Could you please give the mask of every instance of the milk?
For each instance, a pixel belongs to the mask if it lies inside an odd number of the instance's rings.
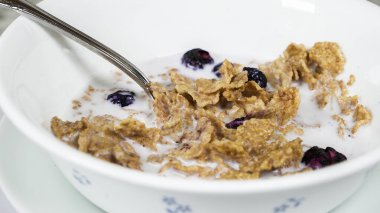
[[[95,80],[91,84],[96,90],[91,96],[91,101],[82,101],[82,106],[76,110],[71,109],[67,113],[65,117],[71,120],[78,120],[84,117],[109,114],[120,119],[124,119],[130,116],[146,124],[147,127],[156,127],[155,117],[152,106],[152,100],[128,77],[120,71],[112,70],[109,79]],[[301,101],[300,107],[297,115],[293,121],[303,125],[304,135],[300,136],[291,133],[286,136],[290,140],[301,137],[305,146],[305,150],[309,147],[316,145],[323,147],[328,146],[337,147],[334,143],[346,143],[345,145],[337,144],[340,149],[349,158],[354,154],[353,150],[355,146],[353,143],[349,143],[355,137],[342,138],[337,135],[337,122],[331,119],[332,114],[339,114],[339,108],[335,100],[323,110],[319,109],[314,101],[314,92],[309,90],[306,84],[300,85],[294,82],[294,86],[298,87],[300,91]],[[203,70],[195,70],[185,67],[181,62],[182,53],[149,61],[143,64],[138,67],[147,74],[152,82],[158,82],[164,84],[169,84],[170,80],[167,74],[169,70],[174,68],[178,70],[180,74],[192,79],[202,78],[211,79],[217,79],[216,75],[212,72],[213,67],[223,61],[225,57],[213,54],[214,64],[205,66]],[[133,141],[127,139],[141,157],[142,165],[142,169],[146,172],[150,172],[157,173],[160,168],[164,164],[153,164],[146,161],[147,157],[152,154],[166,153],[170,149],[176,146],[174,142],[168,145],[158,144],[158,152],[154,152]],[[106,100],[107,96],[120,89],[132,91],[136,93],[136,99],[134,103],[125,107],[121,107]],[[249,58],[242,58],[226,57],[233,58],[232,62],[241,64],[245,66],[257,67],[257,63],[253,60]],[[171,170],[160,175],[167,176],[184,176],[183,174]],[[184,165],[199,165],[194,161],[183,161]],[[213,168],[217,165],[210,163],[208,167]],[[266,179],[271,176],[265,175]],[[272,88],[268,85],[268,89]],[[233,166],[238,168],[238,165]]]

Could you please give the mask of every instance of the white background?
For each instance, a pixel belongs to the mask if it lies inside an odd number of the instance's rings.
[[[16,16],[16,14],[0,8],[0,34]],[[9,202],[3,193],[0,185],[0,213],[16,213],[16,211]],[[371,1],[380,5],[380,0],[369,0]],[[30,1],[35,3],[41,1],[39,0],[30,0]],[[3,114],[0,108],[0,121],[3,115]]]

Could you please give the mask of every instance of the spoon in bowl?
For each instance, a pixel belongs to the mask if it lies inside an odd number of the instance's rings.
[[[68,24],[54,16],[45,11],[37,6],[25,0],[0,0],[0,6],[2,6],[13,10],[19,13],[52,30],[62,34],[82,45],[88,49],[104,58],[117,67],[126,74],[134,80],[153,100],[152,90],[151,92],[150,86],[151,82],[142,71],[129,61],[125,58],[116,52],[105,45],[86,34]]]

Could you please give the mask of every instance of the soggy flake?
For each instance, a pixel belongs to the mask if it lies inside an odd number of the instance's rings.
[[[119,122],[118,118],[108,115],[96,116],[89,119],[84,118],[80,121],[74,122],[63,121],[57,118],[53,118],[51,122],[53,131],[57,135],[67,134],[67,133],[71,134],[75,132],[76,137],[71,137],[70,143],[75,144],[78,149],[83,152],[88,153],[100,159],[116,163],[129,168],[141,170],[140,165],[141,164],[139,155],[135,151],[130,144],[126,142],[124,137],[116,132],[114,128],[115,124]]]
[[[226,100],[230,102],[240,100],[238,99],[242,98],[242,96],[241,90],[227,90],[223,91],[222,95]]]
[[[290,123],[290,124],[283,126],[285,127],[280,127],[279,130],[281,133],[285,135],[289,133],[293,132],[298,135],[303,135],[304,133],[303,129],[297,124],[295,123]]]
[[[223,85],[225,89],[238,89],[243,87],[248,80],[247,74],[244,72],[240,72],[233,77],[231,81],[228,85]]]
[[[285,168],[293,166],[298,166],[302,158],[303,154],[301,142],[303,141],[299,138],[294,140],[287,143],[278,145],[275,142],[272,146],[274,147],[268,149],[268,152],[262,152],[266,154],[261,155],[258,159],[258,166],[260,171],[268,171],[281,168]]]
[[[241,180],[248,179],[256,179],[260,177],[260,173],[258,172],[252,172],[246,173],[248,172],[242,172],[238,170],[228,170],[228,171],[221,173],[220,178],[223,179],[243,179]]]
[[[230,108],[231,109],[227,109],[223,112],[225,112],[227,116],[225,117],[228,117],[232,119],[236,119],[242,117],[244,117],[246,114],[244,110],[241,106],[237,105],[235,105]],[[224,118],[223,120],[225,120]]]
[[[341,80],[338,80],[337,82],[340,89],[340,96],[347,96],[349,92],[348,92],[346,84]]]
[[[147,147],[153,150],[156,150],[156,146],[157,142],[159,142],[161,136],[160,133],[159,129],[153,128],[147,128],[144,123],[132,118],[129,118],[122,120],[119,125],[115,126],[115,131],[123,136],[131,139],[141,144],[142,146]]]
[[[358,96],[342,96],[338,97],[338,103],[342,113],[345,115],[349,115],[353,112],[355,108],[358,103]]]
[[[310,61],[315,63],[321,68],[327,70],[334,76],[335,76],[339,74],[343,71],[345,60],[343,53],[342,53],[338,44],[333,42],[318,42],[314,44],[314,45],[309,51],[309,55]]]
[[[242,125],[237,128],[236,135],[236,139],[239,141],[244,141],[245,144],[249,151],[258,152],[264,148],[268,140],[270,139],[274,132],[276,128],[276,123],[271,119],[257,119],[251,118],[253,119],[248,120]]]
[[[190,95],[194,101],[195,101],[198,106],[203,107],[209,105],[213,105],[218,103],[219,101],[220,94],[218,92],[210,93],[210,91],[217,91],[221,88],[220,81],[216,81],[216,84],[211,84],[211,80],[204,79],[203,83],[208,81],[207,85],[214,85],[208,88],[204,86],[198,87],[197,86],[197,82],[189,79],[181,75],[178,72],[172,71],[170,73],[171,81],[175,84],[175,88],[178,93],[183,95],[186,94]],[[215,86],[216,88],[212,87]]]
[[[372,115],[370,111],[362,105],[360,103],[355,109],[354,115],[353,116],[355,123],[352,129],[351,130],[352,133],[355,134],[361,126],[368,124],[372,121]]]
[[[113,153],[114,159],[116,163],[121,165],[125,167],[132,168],[137,170],[141,170],[141,164],[139,155],[136,152],[130,144],[125,142],[121,142],[113,147],[112,151]]]
[[[253,81],[248,81],[244,86],[242,91],[242,95],[245,97],[250,97],[254,96],[260,99],[266,103],[270,102],[269,101],[272,97],[272,95],[264,89],[260,87],[257,83]]]
[[[278,120],[278,122],[282,125],[286,124],[286,122],[293,118],[297,113],[300,102],[300,98],[298,89],[293,87],[288,87],[290,88],[281,88],[277,90],[272,99],[269,103],[268,107],[274,111]]]
[[[53,133],[56,137],[73,146],[78,147],[78,143],[77,142],[79,135],[80,131],[86,128],[86,122],[84,122],[85,118],[79,121],[71,122],[67,121],[63,121],[57,117],[53,117],[51,120],[51,129]]]
[[[225,158],[230,159],[240,159],[247,158],[248,156],[248,154],[245,149],[244,144],[240,141],[232,141],[227,139],[224,139],[220,140],[215,140],[210,143],[211,149],[214,150],[220,154],[222,154]]]
[[[272,86],[278,89],[281,86],[290,87],[290,78],[295,81],[303,82],[307,84],[310,90],[315,90],[315,100],[320,109],[324,109],[329,103],[335,99],[338,103],[342,113],[345,115],[351,115],[357,103],[356,96],[350,96],[349,92],[343,82],[336,79],[336,76],[342,72],[345,61],[344,57],[338,45],[332,42],[318,42],[310,49],[306,49],[304,45],[292,43],[287,47],[282,56],[281,56],[273,62],[260,67],[267,75]],[[354,77],[350,77],[350,81],[354,81]]]
[[[164,155],[152,154],[148,156],[147,161],[148,162],[152,163],[156,163],[160,164],[163,163],[166,157],[166,155]]]
[[[198,120],[196,128],[193,132],[186,132],[183,136],[179,142],[180,145],[175,149],[173,153],[168,155],[174,156],[178,155],[185,159],[201,159],[207,157],[208,150],[207,146],[215,136],[217,131],[215,125],[213,125],[212,121],[206,117],[203,117]]]
[[[286,61],[284,57],[279,57],[279,58],[272,62],[264,65],[260,65],[259,68],[265,75],[266,76],[268,81],[272,87],[277,88],[275,89],[282,87],[289,87],[291,84],[293,76],[293,71],[291,67]]]
[[[195,112],[197,120],[199,120],[203,118],[206,118],[208,122],[210,122],[211,125],[215,127],[215,137],[219,139],[224,138],[230,139],[234,137],[234,131],[225,127],[225,125],[223,121],[218,119],[215,115],[205,110],[198,110]],[[201,126],[197,125],[199,126],[198,129],[202,129]]]
[[[196,90],[204,94],[212,94],[217,92],[223,87],[222,83],[217,80],[213,79],[198,79],[196,80],[195,81],[195,86]]]
[[[353,86],[353,84],[354,84],[356,80],[355,76],[351,74],[349,77],[349,79],[347,83],[347,86]]]
[[[124,138],[114,132],[114,124],[118,119],[111,116],[97,116],[85,121],[87,128],[80,132],[78,140],[79,150],[92,154],[99,158],[110,160],[112,155],[111,150],[113,146],[123,140]]]
[[[82,105],[81,101],[77,100],[73,100],[72,103],[72,109],[76,110],[82,107]]]
[[[337,120],[338,126],[338,135],[343,138],[344,136],[344,130],[346,129],[347,125],[345,121],[341,116],[337,115],[333,115],[332,117],[336,122]]]
[[[246,115],[252,115],[252,117],[259,118],[265,118],[272,117],[274,113],[269,109],[266,108],[266,106],[265,102],[261,99],[256,97],[257,96],[251,96],[253,97],[244,98],[236,102],[236,103],[240,108],[238,109],[242,109]]]
[[[222,76],[221,81],[226,85],[230,84],[235,76],[241,71],[239,67],[239,65],[233,64],[228,61],[229,60],[224,60],[224,61],[220,69],[220,72]],[[248,81],[248,76],[247,79]]]
[[[216,173],[214,169],[197,165],[185,166],[181,161],[174,159],[172,159],[167,163],[160,169],[160,173],[162,173],[172,168],[173,169],[177,171],[181,172],[187,175],[197,175],[200,177],[208,177],[215,176]]]
[[[302,61],[301,60],[300,65],[297,70],[301,80],[307,83],[310,90],[314,90],[317,87],[318,81],[313,74],[312,70],[307,66],[306,62]]]
[[[305,64],[307,60],[307,51],[304,45],[300,44],[295,44],[293,43],[289,45],[288,46],[284,52],[284,57],[291,69],[293,74],[292,76],[293,80],[298,80],[304,76],[302,73],[304,72],[303,68],[303,64]]]
[[[153,105],[157,120],[161,125],[161,134],[164,135],[174,134],[175,132],[179,132],[188,126],[192,124],[192,118],[193,110],[190,106],[189,101],[185,97],[181,95],[168,90],[161,85],[157,84],[153,84],[151,87],[155,98]]]
[[[318,92],[316,95],[316,100],[319,108],[323,109],[328,103],[330,98],[331,98],[330,93],[328,90],[324,89],[319,91]]]

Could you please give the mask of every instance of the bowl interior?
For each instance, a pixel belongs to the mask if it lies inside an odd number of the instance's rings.
[[[330,145],[353,157],[360,156],[372,150],[377,149],[379,145],[380,128],[378,107],[380,99],[380,86],[379,76],[380,64],[380,21],[379,8],[362,1],[313,1],[309,0],[255,1],[236,0],[232,1],[209,1],[195,0],[187,2],[172,0],[155,1],[151,0],[132,1],[110,0],[67,0],[63,1],[47,0],[40,5],[47,10],[114,49],[139,66],[146,61],[182,52],[195,47],[200,47],[215,53],[254,59],[261,62],[273,60],[292,42],[303,43],[308,46],[318,41],[335,41],[340,44],[347,59],[344,73],[341,78],[347,80],[350,74],[356,75],[356,84],[350,88],[351,93],[360,95],[361,102],[370,108],[374,118],[370,127],[361,129],[354,139],[339,140],[336,134],[336,129],[332,128],[331,132],[314,131],[308,138],[307,144],[314,144],[322,146]],[[63,116],[71,105],[71,101],[75,98],[94,80],[111,86],[109,72],[116,69],[97,56],[75,43],[48,30],[24,18],[19,18],[3,35],[0,45],[0,95],[2,106],[11,118],[16,117],[32,125],[35,131],[47,138],[53,139],[49,130],[49,122],[52,116]],[[358,11],[359,15],[352,16],[352,10]]]

